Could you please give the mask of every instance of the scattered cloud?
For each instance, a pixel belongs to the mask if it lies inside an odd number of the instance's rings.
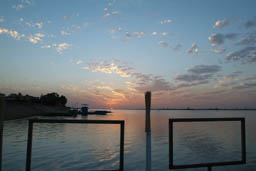
[[[233,40],[235,39],[240,35],[236,33],[224,34],[218,33],[216,34],[212,34],[208,39],[210,40],[211,46],[218,46],[224,44],[224,42],[226,39]]]
[[[224,48],[220,48],[218,49],[214,48],[213,50],[212,48],[212,52],[216,54],[222,54],[227,50]]]
[[[40,29],[44,28],[43,27],[43,22],[38,22],[34,23],[30,22],[26,22],[26,25],[29,25],[27,26],[31,28],[34,27]],[[23,21],[24,21],[23,17],[22,20]],[[20,18],[20,20],[21,20],[21,19]]]
[[[126,32],[125,35],[125,39],[128,40],[132,38],[132,35],[128,32]]]
[[[140,39],[141,38],[145,35],[145,32],[133,32],[133,35]]]
[[[23,34],[21,34],[14,30],[10,30],[5,28],[1,28],[0,26],[0,34],[6,34],[14,38],[14,39],[19,40],[24,37],[26,36]]]
[[[122,32],[123,32],[123,28],[119,27],[118,26],[115,30],[115,28],[111,29],[111,33]]]
[[[181,49],[182,47],[182,45],[180,44],[175,45],[172,49],[175,51],[177,51]]]
[[[229,24],[229,20],[227,19],[222,19],[224,20],[220,20],[216,21],[215,25],[214,26],[214,27],[223,28]]]
[[[161,45],[163,47],[167,47],[168,45],[169,44],[165,41],[160,41],[158,42],[160,46]]]
[[[103,17],[104,18],[106,18],[110,16],[111,14],[110,13],[106,13]]]
[[[164,79],[160,77],[155,77],[153,78],[145,84],[140,84],[135,87],[136,90],[143,93],[144,92],[149,90],[153,92],[164,91],[169,91],[170,89],[170,83]]]
[[[67,32],[62,30],[60,33],[62,34],[60,35],[67,36],[71,34]]]
[[[43,48],[49,48],[47,49],[51,48],[51,45],[44,45],[40,47]]]
[[[248,47],[246,47],[240,50],[228,53],[226,56],[226,59],[229,61],[235,61],[233,62],[239,61],[244,64],[247,63],[252,63],[256,62],[256,47],[252,46]]]
[[[247,29],[256,27],[256,16],[254,17],[250,20],[248,20],[244,25],[246,29],[247,27]]]
[[[58,44],[54,44],[51,46],[55,47],[58,53],[63,53],[61,52],[67,49],[71,46],[71,44],[65,43],[62,43]]]
[[[167,24],[172,22],[172,19],[167,19],[160,21],[160,24]]]
[[[235,89],[239,89],[239,90],[243,89],[256,88],[256,83],[248,83],[244,82],[246,83],[240,83],[240,85],[232,87]]]
[[[251,46],[256,44],[256,32],[250,32],[252,33],[247,33],[238,43],[238,45],[246,45]]]
[[[115,15],[119,14],[119,11],[113,11],[112,14]]]
[[[197,45],[194,43],[193,43],[190,49],[187,50],[187,54],[195,54],[193,53],[198,54],[199,54],[199,50]]]
[[[4,19],[1,15],[0,19],[0,23],[5,21],[4,20]]]
[[[157,35],[157,32],[152,32],[153,37],[154,36]]]
[[[93,72],[102,72],[107,74],[111,74],[113,73],[117,74],[122,77],[130,77],[133,75],[129,72],[131,69],[131,68],[124,65],[119,65],[114,63],[116,62],[113,61],[109,62],[104,61],[100,62],[94,62],[88,63],[88,66],[84,67],[84,69],[89,70],[91,70]]]
[[[83,63],[83,61],[81,60],[79,60],[75,63],[78,65]]]
[[[176,76],[174,79],[178,81],[191,82],[201,81],[205,81],[211,78],[212,78],[213,75],[221,70],[221,67],[218,65],[197,65],[188,69],[186,74],[181,74]]]
[[[166,36],[167,34],[167,32],[162,32],[162,36]]]
[[[220,71],[221,70],[221,66],[217,65],[197,65],[195,66],[191,67],[193,68],[188,69],[188,72],[195,74],[201,74],[212,73],[216,73]]]
[[[34,2],[33,0],[20,0],[22,1],[18,4],[12,5],[12,9],[13,8],[17,10],[19,10],[25,7],[32,5]]]

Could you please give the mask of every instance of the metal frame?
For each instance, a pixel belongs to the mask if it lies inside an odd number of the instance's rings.
[[[31,169],[31,164],[32,146],[33,128],[33,123],[63,123],[82,124],[120,124],[120,160],[119,169],[117,170],[123,171],[124,169],[124,127],[125,121],[123,120],[77,120],[59,119],[29,119],[28,132],[27,146],[26,163],[26,171],[30,171]]]
[[[211,170],[211,167],[214,166],[236,165],[241,164],[246,164],[246,143],[245,124],[245,118],[176,118],[174,119],[169,119],[169,169],[178,169],[193,168],[204,167],[208,167],[208,170]],[[173,123],[176,122],[224,122],[227,121],[240,121],[241,123],[241,151],[242,159],[238,161],[217,162],[195,164],[181,165],[174,165],[173,158],[173,151],[174,153],[173,146]]]

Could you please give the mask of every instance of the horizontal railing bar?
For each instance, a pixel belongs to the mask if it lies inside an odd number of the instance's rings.
[[[77,124],[82,123],[86,123],[91,124],[89,123],[96,124],[124,124],[124,121],[122,120],[81,120],[65,119],[29,119],[29,122],[38,123],[79,123]]]
[[[245,119],[243,118],[173,118],[168,120],[170,121],[168,122],[199,122],[203,121],[201,122],[206,122],[211,121],[209,122],[216,121],[242,121]]]
[[[231,165],[235,165],[244,164],[244,162],[242,161],[231,161],[229,162],[224,162],[208,163],[193,164],[183,165],[176,165],[170,166],[170,169],[180,169],[191,168],[206,167],[220,166]]]

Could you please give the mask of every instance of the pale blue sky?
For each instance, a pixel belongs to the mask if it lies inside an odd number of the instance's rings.
[[[35,95],[54,91],[67,96],[71,106],[77,103],[87,103],[93,107],[106,107],[125,108],[144,107],[143,96],[144,91],[151,90],[155,100],[154,107],[182,107],[186,106],[197,107],[256,107],[255,101],[256,75],[256,15],[255,11],[256,1],[252,0],[154,0],[78,0],[74,1],[66,0],[1,0],[0,5],[0,91],[7,94],[13,92]]]

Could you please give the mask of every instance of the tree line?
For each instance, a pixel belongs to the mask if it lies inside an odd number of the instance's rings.
[[[65,107],[66,103],[67,103],[67,99],[65,96],[61,95],[61,97],[58,93],[52,92],[54,93],[49,93],[45,95],[41,94],[41,96],[40,97],[36,97],[28,95],[23,95],[20,93],[16,94],[14,93],[10,94],[7,96],[4,94],[0,93],[0,96],[3,96],[7,102],[14,102],[25,103],[29,103],[42,104],[52,106],[61,106]]]

